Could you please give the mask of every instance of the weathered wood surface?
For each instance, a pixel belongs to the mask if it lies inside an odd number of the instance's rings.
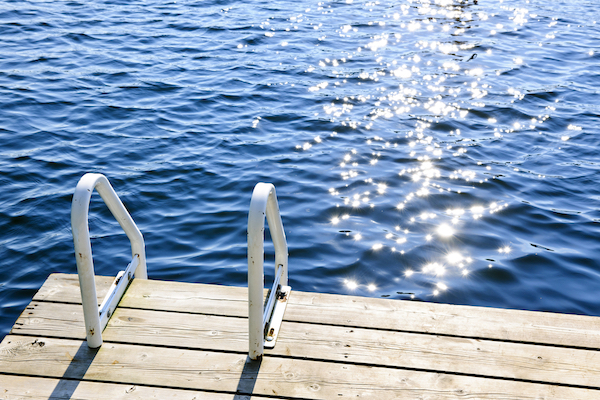
[[[482,338],[531,343],[539,343],[595,349],[600,349],[600,318],[595,317],[539,312],[392,300],[302,292],[293,291],[284,317],[286,321],[304,322],[355,327],[361,327],[477,338]],[[135,280],[119,305],[125,307],[167,311],[185,310],[190,313],[208,314],[247,317],[247,288],[171,282],[166,286],[163,281],[145,280]],[[33,300],[70,302],[80,304],[80,294],[76,275],[52,274]],[[97,278],[98,296],[101,301],[112,280]]]
[[[600,395],[600,330],[600,318],[532,312],[292,292],[276,348],[268,351],[259,366],[247,360],[247,288],[168,282],[134,280],[102,335],[106,343],[97,351],[89,350],[86,345],[77,275],[54,274],[50,276],[0,346],[0,398],[73,398],[194,398],[237,399],[270,396],[281,398],[326,399],[334,398],[413,399],[597,399]],[[113,278],[97,277],[98,298],[100,303]],[[106,390],[107,396],[93,394],[95,390]],[[24,379],[32,385],[19,386]]]
[[[292,322],[286,322],[283,326],[276,347],[272,350],[267,350],[266,354],[311,359],[450,372],[504,378],[508,378],[595,387],[600,387],[600,352],[569,348],[561,348],[518,343],[378,330]],[[248,347],[248,322],[245,318],[179,313],[123,308],[118,308],[112,317],[103,335],[104,340],[110,342],[165,346],[245,353]],[[40,335],[74,339],[85,339],[82,306],[32,301],[26,313],[20,317],[11,331],[15,334]]]
[[[75,399],[98,400],[146,400],[150,399],[165,400],[201,400],[205,399],[218,400],[257,400],[260,398],[232,394],[187,390],[169,389],[128,384],[119,384],[72,380],[49,378],[42,378],[26,376],[6,375],[0,374],[0,399],[7,400],[60,400]]]
[[[221,392],[237,392],[262,395],[309,399],[368,398],[385,400],[402,398],[451,399],[470,397],[480,399],[536,399],[540,398],[555,399],[590,399],[598,395],[597,391],[521,382],[487,379],[475,377],[348,364],[320,362],[290,358],[265,357],[259,365],[250,364],[245,354],[224,353],[193,350],[106,343],[97,351],[89,350],[85,341],[77,340],[25,337],[10,335],[2,342],[3,368],[7,373],[26,374],[31,372],[31,364],[35,364],[37,375],[59,378],[79,379],[87,381],[126,382],[133,385],[147,386],[151,385],[177,389],[188,388]]]

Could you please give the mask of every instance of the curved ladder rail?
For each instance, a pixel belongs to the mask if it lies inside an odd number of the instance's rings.
[[[144,238],[135,223],[105,176],[101,174],[89,173],[83,176],[78,183],[73,197],[71,215],[71,222],[82,300],[86,330],[87,341],[89,348],[96,348],[102,345],[102,333],[125,290],[135,274],[135,278],[142,279],[147,279],[147,271]],[[94,271],[88,221],[88,212],[92,193],[95,188],[117,221],[125,232],[131,243],[132,260],[124,271],[120,271],[100,307],[98,307]]]
[[[291,289],[288,285],[288,249],[276,195],[275,187],[271,184],[261,182],[255,186],[252,196],[248,220],[248,275],[249,317],[249,355],[252,360],[262,357],[265,347],[270,348],[274,347],[281,324]],[[264,282],[264,229],[265,215],[267,220],[275,251],[275,279],[264,308],[263,306]]]

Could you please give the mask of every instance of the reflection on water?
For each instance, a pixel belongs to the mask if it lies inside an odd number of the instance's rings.
[[[600,315],[597,299],[600,223],[600,170],[598,157],[599,13],[593,0],[552,2],[537,0],[365,0],[248,2],[196,1],[81,2],[73,1],[33,2],[8,0],[0,3],[2,57],[0,61],[0,250],[0,304],[1,334],[5,334],[50,272],[75,273],[69,218],[70,199],[77,181],[84,172],[106,173],[146,237],[149,274],[152,278],[246,286],[246,221],[250,195],[256,181],[270,181],[276,185],[290,249],[290,281],[295,290],[339,293],[503,307],[539,309]],[[115,276],[118,265],[127,263],[126,237],[98,200],[91,203],[91,227],[97,273]]]
[[[329,45],[326,56],[305,70],[315,76],[308,90],[323,102],[322,111],[313,115],[338,126],[328,136],[321,135],[295,146],[298,151],[317,152],[326,147],[337,153],[339,181],[332,183],[329,193],[336,202],[336,209],[330,220],[332,227],[353,238],[345,246],[392,253],[398,278],[428,280],[433,297],[462,283],[456,278],[469,279],[470,270],[493,267],[498,254],[506,256],[511,253],[511,237],[499,237],[493,242],[502,244],[495,255],[491,248],[479,249],[461,239],[479,227],[473,222],[494,215],[498,221],[514,200],[499,192],[496,187],[510,181],[506,167],[516,162],[499,163],[492,154],[499,141],[527,141],[532,134],[547,135],[564,142],[571,137],[543,126],[552,116],[560,113],[560,98],[528,107],[527,94],[538,91],[539,85],[513,86],[515,75],[527,80],[533,65],[537,65],[552,54],[553,41],[560,32],[557,15],[537,4],[534,11],[499,2],[485,10],[472,1],[448,0],[411,0],[404,4],[382,1],[360,3],[346,2],[370,17],[366,23],[349,19],[336,30],[337,36],[319,36],[317,46]],[[318,12],[352,15],[349,11],[322,2],[316,11],[290,18],[295,25],[303,18],[308,22]],[[375,286],[354,277],[342,281],[348,290],[354,291],[361,287],[375,290]],[[354,51],[336,50],[335,43],[350,39],[357,45]],[[545,173],[522,170],[516,165],[512,172],[530,174],[539,181],[546,178]],[[534,30],[539,38],[518,39],[520,34]],[[566,131],[582,130],[577,125],[568,124]],[[340,144],[344,136],[351,136],[351,142]],[[532,109],[537,109],[537,115],[529,118]],[[583,49],[591,57],[594,50]],[[417,257],[407,258],[412,253],[418,253]],[[477,155],[468,155],[473,148]]]

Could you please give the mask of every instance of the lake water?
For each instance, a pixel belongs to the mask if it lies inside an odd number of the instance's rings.
[[[261,180],[276,186],[290,250],[290,281],[293,289],[397,299],[600,315],[600,240],[599,130],[600,98],[600,13],[595,1],[460,1],[456,0],[302,1],[23,1],[0,2],[0,337],[4,336],[50,273],[76,273],[70,224],[70,201],[79,178],[88,171],[106,174],[145,236],[150,278],[246,286],[246,223],[252,188]],[[130,252],[127,239],[96,193],[89,213],[97,275],[114,275],[126,266]]]

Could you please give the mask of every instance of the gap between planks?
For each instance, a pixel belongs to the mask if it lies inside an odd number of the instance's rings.
[[[586,316],[454,305],[324,294],[293,291],[283,321],[331,325],[450,336],[478,339],[507,341],[587,349],[600,349],[600,318]],[[183,311],[187,313],[247,317],[247,288],[146,280],[134,280],[120,303],[120,307],[135,308],[162,311]],[[57,301],[81,304],[77,275],[52,274],[33,299],[40,301]],[[100,302],[114,278],[96,276],[99,302]]]
[[[27,374],[34,363],[36,375],[52,378],[66,378],[108,383],[121,382],[133,385],[150,385],[176,389],[182,388],[220,392],[313,399],[327,399],[353,397],[370,398],[383,400],[405,398],[416,399],[456,399],[470,397],[481,399],[590,399],[597,398],[598,391],[558,386],[550,386],[531,383],[387,368],[313,362],[309,360],[265,357],[260,363],[250,362],[246,355],[107,343],[98,350],[89,350],[85,341],[64,339],[39,339],[10,335],[2,343],[2,368],[4,373]]]
[[[275,349],[265,351],[265,355],[398,368],[469,375],[493,378],[597,388],[600,381],[600,352],[565,348],[556,348],[507,342],[425,335],[410,333],[318,325],[285,321]],[[179,313],[123,308],[117,308],[102,336],[106,342],[227,352],[246,353],[248,344],[247,319],[191,314],[184,317]],[[26,313],[17,321],[11,333],[21,335],[79,339],[85,339],[81,306],[39,302],[32,302]]]
[[[505,381],[469,376],[454,375],[442,373],[434,373],[411,370],[406,370],[398,369],[398,367],[386,368],[378,366],[373,367],[357,364],[347,364],[339,360],[329,360],[329,366],[324,363],[318,363],[313,360],[302,360],[290,358],[277,359],[277,354],[273,353],[275,357],[269,356],[265,357],[261,366],[260,371],[266,373],[268,377],[263,377],[264,383],[269,381],[269,369],[265,365],[276,365],[277,363],[288,363],[287,368],[289,368],[289,364],[296,364],[304,367],[304,374],[307,376],[313,376],[315,370],[326,369],[322,374],[317,374],[314,380],[322,379],[326,375],[331,373],[341,367],[346,369],[351,368],[357,373],[377,371],[376,375],[383,379],[379,386],[373,386],[371,382],[362,383],[359,387],[352,390],[346,394],[361,394],[357,392],[367,387],[367,391],[363,393],[367,395],[376,393],[380,394],[382,390],[390,390],[394,393],[400,393],[412,396],[406,398],[455,398],[469,396],[469,393],[478,398],[499,398],[497,393],[503,393],[501,398],[526,398],[530,397],[535,398],[541,397],[548,398],[595,398],[598,392],[570,387],[542,385],[535,383],[512,381]],[[246,294],[246,289],[242,288],[232,288],[207,285],[188,284],[172,282],[146,281],[134,281],[134,285],[128,290],[128,295],[123,299],[125,303],[129,297],[133,303],[142,303],[146,305],[150,304],[153,307],[162,303],[163,308],[181,311],[181,306],[198,306],[192,311],[198,313],[207,309],[207,304],[210,305],[215,303],[225,305],[233,310],[237,317],[228,319],[244,325],[233,330],[234,334],[239,338],[237,345],[246,344],[245,320],[239,318],[244,317],[247,311]],[[428,310],[423,308],[423,304],[406,302],[397,302],[388,300],[368,299],[346,296],[318,295],[307,293],[294,292],[291,300],[300,300],[295,303],[299,311],[294,314],[298,315],[307,314],[307,309],[315,313],[315,308],[320,311],[325,310],[325,314],[331,314],[332,309],[335,310],[339,308],[352,310],[355,312],[358,310],[368,310],[367,313],[376,312],[391,312],[402,315],[402,310],[393,307],[398,304],[402,304],[402,307],[416,305],[421,308],[416,310],[422,312]],[[79,303],[79,292],[77,276],[69,275],[52,275],[36,296],[36,299],[43,302],[38,304],[34,300],[32,309],[34,310],[39,306],[51,306],[53,303],[43,303],[58,300],[64,303]],[[294,333],[293,328],[290,332],[290,336],[285,339],[290,341],[286,345],[287,349],[286,352],[303,352],[302,347],[309,351],[312,347],[315,356],[321,355],[327,350],[323,349],[323,345],[330,346],[330,341],[325,340],[320,343],[315,337],[326,337],[330,333],[330,329],[325,332],[317,330],[324,328],[319,325],[320,321],[312,321],[309,323],[318,325],[304,324],[288,321],[283,326],[296,326],[301,330]],[[178,352],[183,351],[192,355],[205,354],[204,357],[223,357],[245,357],[244,355],[238,354],[216,353],[208,351],[200,351],[187,349],[165,348],[149,348],[131,344],[111,343],[110,342],[97,353],[105,353],[116,346],[125,346],[118,349],[126,353],[126,349],[135,349],[135,353],[143,352],[144,347],[149,352]],[[40,345],[36,346],[36,341],[29,337],[20,337],[12,334],[3,341],[1,355],[12,354],[17,353],[28,346],[28,340],[33,349],[38,350]],[[358,359],[365,354],[371,352],[371,347],[364,344],[364,338],[360,338],[360,332],[355,332],[358,334],[350,337],[344,337],[339,341],[334,341],[334,347],[339,347],[344,341],[355,344],[354,349],[350,352],[340,353],[336,356],[352,357]],[[405,383],[408,376],[415,380],[416,386],[412,387],[386,387],[389,382],[384,378],[390,374],[399,374],[404,377],[400,382]],[[393,346],[384,347],[386,352],[405,352],[410,351],[409,346],[414,343],[414,340],[404,339],[393,341]],[[296,389],[309,394],[319,393],[315,396],[309,398],[318,398],[327,393],[333,395],[333,392],[321,391],[321,385],[314,383],[303,389],[299,388]],[[102,298],[106,289],[112,281],[112,278],[98,277],[99,282],[98,293],[100,299]],[[477,309],[472,307],[448,306],[440,305],[433,305],[437,307],[441,306],[442,315],[451,307],[454,312],[451,316],[455,316],[462,317],[455,310],[462,311]],[[117,321],[123,317],[114,316],[116,318],[105,332],[108,335],[113,329],[123,335],[122,328]],[[34,319],[27,316],[36,314],[28,308],[23,314],[22,317],[29,322],[22,325],[16,325],[15,329],[29,325]],[[148,315],[154,314],[153,312],[141,309],[137,309],[120,308],[119,312],[149,313]],[[59,343],[54,347],[59,347],[66,344],[64,339],[49,339],[39,339],[52,343]],[[431,381],[432,377],[436,377],[436,381],[438,380],[446,382],[446,386],[427,386]],[[79,321],[80,328],[82,327],[81,318],[81,306],[75,306],[78,311],[72,311],[71,315],[80,314],[74,319]],[[347,371],[336,377],[343,382],[354,375],[354,374]],[[322,384],[329,388],[336,387],[343,392],[343,388],[339,386],[335,386],[335,378],[334,381],[326,380]],[[580,322],[588,322],[592,319],[588,317],[576,317],[574,318],[566,318],[572,321]],[[220,317],[209,316],[198,314],[193,314],[187,317],[202,318],[213,318],[213,322]],[[496,394],[491,394],[486,391],[494,388],[507,387],[507,390],[498,390]],[[10,346],[13,343],[5,343],[16,339],[21,341],[16,349]],[[164,298],[171,298],[173,296],[178,304],[166,303]],[[73,369],[73,358],[69,359],[63,362]],[[79,343],[79,348],[87,348],[84,341],[80,340],[73,343]],[[461,354],[467,365],[471,357],[467,354]],[[519,312],[515,313],[528,316],[541,313]],[[140,313],[136,315],[124,317],[131,323],[130,318],[139,318]],[[245,379],[240,379],[245,375],[243,369],[237,383],[245,381]],[[556,321],[555,315],[548,313],[545,317],[550,316],[550,320]],[[431,397],[422,397],[424,393],[436,393]],[[233,298],[230,300],[223,300],[224,293]],[[164,319],[168,313],[161,313],[155,313]],[[430,346],[426,343],[422,343],[423,349],[427,350]],[[580,358],[581,353],[568,356],[571,357]],[[462,384],[466,385],[467,390],[459,389]],[[279,357],[294,357],[290,355],[282,355],[280,352]],[[47,321],[53,320],[56,324],[56,318],[46,318]],[[62,322],[58,322],[58,326],[69,319],[63,318]],[[262,395],[272,395],[274,394],[263,391]],[[433,357],[439,357],[438,353],[432,352]],[[291,389],[285,386],[291,384],[289,382],[282,384],[287,389]],[[305,332],[307,339],[302,338],[302,332]],[[354,333],[355,331],[351,329],[345,331],[349,333]],[[472,344],[481,342],[477,340],[471,340]],[[181,340],[180,334],[176,334],[176,339]],[[294,378],[293,374],[283,378]],[[280,364],[279,371],[286,365]],[[378,395],[373,398],[387,398]],[[317,331],[311,331],[309,330],[316,327]],[[396,333],[400,336],[409,334]],[[298,382],[291,382],[298,387]],[[486,311],[495,309],[478,309]],[[315,342],[319,345],[313,348]],[[506,314],[506,310],[499,310]],[[235,340],[231,340],[235,347]],[[288,319],[293,320],[295,315]],[[559,332],[562,330],[559,323]],[[366,331],[377,332],[371,329]],[[585,333],[591,332],[588,328]],[[550,364],[557,363],[551,360]],[[502,349],[501,353],[508,351]],[[527,356],[525,361],[530,361]],[[156,325],[154,321],[150,325]],[[214,336],[212,330],[210,336]],[[280,351],[276,346],[276,352]],[[144,369],[142,365],[142,376]],[[386,335],[395,332],[388,332]],[[5,366],[6,362],[0,365]],[[198,300],[202,300],[199,305]],[[378,329],[386,329],[384,328],[378,327]],[[369,390],[374,390],[374,392],[369,392]],[[306,333],[307,329],[311,332]],[[136,339],[126,339],[129,340],[138,340]],[[355,351],[356,347],[360,350]],[[115,356],[120,354],[118,351]],[[500,378],[503,379],[512,379],[510,378]],[[64,307],[69,304],[63,304]],[[407,346],[405,349],[401,346]],[[262,386],[263,390],[267,390]],[[206,354],[213,354],[208,356]],[[167,382],[166,385],[171,384]]]
[[[237,394],[232,394],[192,390],[172,389],[139,385],[85,381],[13,375],[0,374],[0,397],[4,400],[58,400],[71,399],[104,400],[108,399],[115,400],[151,399],[170,400],[198,400],[210,398],[212,400],[264,400],[268,398]],[[283,398],[277,397],[267,397],[273,399],[285,400]]]

